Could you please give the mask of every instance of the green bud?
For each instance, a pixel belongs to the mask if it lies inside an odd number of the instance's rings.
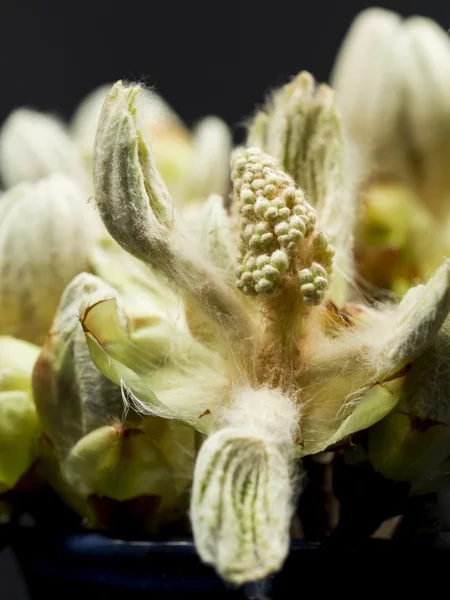
[[[447,204],[450,193],[450,177],[448,171],[448,164],[450,157],[450,44],[448,33],[430,19],[414,17],[405,21],[403,28],[404,47],[403,52],[403,82],[405,93],[403,112],[397,117],[406,120],[406,127],[410,144],[411,162],[419,160],[411,169],[415,177],[417,191],[436,215],[440,216],[447,213]]]
[[[17,390],[29,392],[31,389],[31,374],[39,353],[38,347],[22,340],[6,336],[0,336],[0,391],[10,391]]]
[[[379,166],[383,160],[395,166],[395,171],[403,172],[408,171],[403,159],[403,151],[397,118],[402,103],[401,78],[397,56],[400,40],[401,20],[395,13],[382,9],[368,9],[360,14],[353,23],[342,45],[335,64],[332,79],[332,85],[336,90],[339,109],[346,129],[353,140],[368,153],[367,164],[363,166],[364,170]],[[369,165],[371,159],[373,164]]]
[[[139,429],[123,429],[113,426],[103,426],[84,436],[72,449],[62,467],[64,476],[69,484],[90,502],[95,514],[95,498],[115,500],[122,503],[140,497],[153,497],[155,501],[152,506],[153,510],[149,510],[144,516],[143,526],[148,530],[154,530],[161,515],[168,512],[178,500],[170,464],[149,436]],[[95,515],[95,519],[101,519],[103,515]]]
[[[442,228],[415,194],[401,184],[378,183],[370,186],[364,196],[364,207],[355,234],[355,251],[358,258],[358,270],[364,278],[380,288],[392,290],[401,297],[409,288],[412,280],[425,281],[430,273],[440,264],[446,243]]]
[[[64,290],[51,333],[48,337],[34,369],[33,386],[35,401],[46,437],[52,444],[51,450],[44,457],[44,470],[50,482],[63,497],[68,497],[73,492],[76,500],[70,502],[94,527],[102,524],[95,499],[123,502],[143,496],[155,497],[154,512],[149,514],[145,526],[149,531],[165,520],[177,517],[186,500],[185,495],[193,465],[194,449],[194,432],[151,415],[151,410],[144,418],[127,399],[127,389],[123,387],[120,375],[113,381],[104,376],[91,360],[83,327],[78,315],[91,306],[100,306],[105,298],[114,300],[117,310],[115,316],[119,327],[128,328],[127,320],[121,308],[121,300],[116,291],[97,277],[82,272]],[[109,327],[107,320],[101,324]]]
[[[441,423],[423,422],[396,411],[387,416],[369,431],[369,441],[368,456],[374,468],[384,476],[395,481],[404,481],[412,484],[412,493],[425,492],[435,489],[439,479],[448,469],[447,461],[450,449],[450,427]]]
[[[26,342],[8,337],[0,337],[0,494],[13,488],[24,474],[29,470],[37,457],[38,438],[40,433],[39,424],[31,394],[31,375],[34,364],[39,352],[38,348]]]
[[[439,479],[446,471],[446,463],[450,449],[450,396],[447,385],[450,369],[448,358],[450,350],[450,321],[448,317],[439,332],[431,344],[413,363],[407,375],[405,386],[396,410],[369,431],[369,458],[376,469],[387,477],[395,480],[406,481],[412,484],[413,491],[425,491],[436,486]]]

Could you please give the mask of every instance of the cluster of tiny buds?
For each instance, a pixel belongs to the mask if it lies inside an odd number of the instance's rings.
[[[320,264],[315,262],[308,268],[304,269],[299,272],[299,277],[300,287],[304,303],[309,306],[320,304],[324,298],[329,283],[328,280],[328,271]]]
[[[236,272],[238,288],[248,295],[264,294],[273,295],[278,292],[280,277],[289,266],[290,258],[304,240],[311,238],[317,262],[328,270],[331,266],[333,251],[323,233],[314,233],[316,217],[314,210],[307,202],[301,189],[296,188],[294,182],[278,165],[277,161],[257,148],[240,149],[234,151],[231,162],[234,191],[238,199],[241,221],[239,266]]]

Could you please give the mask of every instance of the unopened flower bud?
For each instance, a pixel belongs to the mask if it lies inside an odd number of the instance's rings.
[[[91,525],[100,524],[106,515],[97,514],[96,499],[123,502],[139,498],[153,498],[153,502],[149,504],[149,509],[142,516],[142,526],[148,531],[155,530],[162,515],[172,509],[178,498],[174,484],[173,472],[170,464],[150,436],[141,429],[126,429],[117,425],[100,427],[82,437],[72,449],[62,466],[64,478],[77,493],[86,498],[91,509],[86,516],[92,520]]]
[[[317,87],[313,77],[308,72],[302,72],[289,83],[275,92],[262,112],[258,113],[249,129],[248,146],[257,146],[278,160],[283,169],[305,193],[308,201],[315,207],[323,203],[329,191],[341,185],[343,144],[339,121],[335,109],[334,92],[325,84]],[[264,122],[264,135],[262,135],[262,126]]]
[[[231,148],[231,136],[228,126],[220,118],[211,116],[202,119],[194,130],[193,137],[192,159],[187,165],[186,175],[181,180],[184,189],[179,192],[184,194],[186,200],[193,202],[203,202],[212,194],[217,194],[226,197],[229,190],[229,159]]]
[[[100,115],[103,104],[112,85],[103,85],[88,94],[80,103],[77,107],[70,124],[72,136],[78,147],[82,157],[91,172],[92,166],[96,133]]]
[[[158,170],[174,201],[178,205],[182,205],[186,202],[185,175],[189,165],[193,159],[193,143],[192,135],[180,118],[173,109],[163,98],[153,90],[146,96],[145,107],[145,112],[142,116],[141,127],[142,134],[149,144]]]
[[[74,276],[87,268],[88,254],[97,234],[97,224],[85,197],[78,184],[61,174],[54,174],[38,182],[18,184],[3,196],[0,206],[0,276],[2,283],[2,292],[0,296],[0,331],[29,341],[42,342],[49,329],[62,291]]]
[[[279,451],[262,440],[245,436],[239,430],[225,429],[211,436],[203,445],[197,460],[191,506],[191,515],[197,549],[203,561],[213,565],[225,579],[237,584],[262,578],[279,569],[285,558],[289,547],[289,526],[292,512],[291,505],[292,494],[289,469]]]
[[[113,301],[116,309],[115,316],[118,327],[128,328],[127,320],[123,312],[121,299],[114,289],[97,277],[82,272],[64,290],[53,326],[36,363],[33,374],[33,392],[42,427],[52,446],[52,459],[58,462],[53,471],[47,467],[50,482],[57,490],[61,487],[66,497],[71,492],[79,499],[73,507],[88,519],[90,525],[97,526],[103,522],[96,501],[123,502],[141,497],[153,497],[152,509],[143,519],[143,526],[150,531],[163,521],[174,519],[186,500],[185,495],[193,468],[194,432],[181,425],[171,425],[170,421],[156,418],[149,413],[144,418],[126,401],[127,391],[121,387],[121,381],[112,381],[104,376],[91,360],[85,332],[79,316],[92,305]]]
[[[348,140],[344,138],[336,107],[334,91],[325,84],[317,85],[313,77],[307,72],[302,72],[290,82],[274,92],[264,108],[264,112],[258,113],[249,131],[248,144],[257,146],[277,159],[282,167],[302,190],[307,200],[316,210],[318,227],[327,234],[335,250],[327,259],[335,274],[327,295],[337,306],[342,306],[348,298],[350,281],[353,270],[352,237],[355,219],[354,166]],[[301,237],[293,231],[290,236],[282,239],[286,248]],[[311,231],[311,224],[305,223],[307,233]],[[303,218],[303,214],[297,209],[296,216]],[[267,216],[274,212],[271,208]]]
[[[233,179],[235,193],[241,214],[241,254],[239,258],[239,277],[237,283],[238,288],[248,295],[272,295],[277,293],[283,285],[283,273],[291,272],[312,259],[315,263],[324,265],[325,279],[331,270],[333,251],[324,233],[315,231],[316,214],[313,208],[306,202],[302,190],[296,188],[292,179],[278,167],[277,163],[257,148],[237,149],[232,156],[232,170],[237,179]],[[319,292],[313,294],[314,298],[305,290],[305,305],[319,304],[324,298],[327,285]],[[271,268],[262,267],[263,257],[267,257]],[[249,203],[250,194],[254,195],[255,201]],[[249,208],[243,215],[243,208]],[[241,180],[246,180],[241,186]]]
[[[403,28],[404,43],[402,72],[404,80],[404,110],[398,118],[404,119],[405,135],[409,138],[411,162],[418,156],[418,164],[414,163],[411,168],[418,193],[425,201],[436,215],[446,214],[450,193],[450,176],[448,166],[450,159],[450,41],[448,33],[430,19],[415,17],[405,21]]]
[[[24,181],[34,182],[53,173],[62,173],[69,176],[81,185],[85,186],[88,182],[87,175],[76,145],[71,139],[64,125],[54,117],[26,109],[18,109],[11,114],[4,124],[0,132],[0,174],[5,186],[10,187]]]
[[[369,9],[357,17],[346,37],[335,66],[332,80],[337,92],[338,106],[341,112],[345,128],[356,143],[362,158],[360,180],[387,179],[406,183],[425,201],[433,212],[438,215],[445,212],[450,189],[448,170],[450,150],[450,43],[447,33],[429,19],[414,17],[402,21],[398,15],[382,9]]]
[[[399,134],[397,116],[401,102],[400,75],[395,57],[398,47],[401,23],[400,18],[392,12],[382,9],[368,9],[359,15],[353,23],[343,43],[334,68],[332,83],[337,93],[337,100],[344,124],[350,135],[363,147],[379,160],[382,152],[388,151],[395,135]]]

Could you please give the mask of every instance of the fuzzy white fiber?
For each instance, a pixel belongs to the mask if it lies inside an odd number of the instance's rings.
[[[299,421],[299,408],[297,404],[279,390],[265,387],[259,389],[239,388],[233,391],[231,402],[224,410],[222,418],[224,426],[240,430],[247,435],[262,439],[278,446],[285,446],[293,443],[298,433]]]

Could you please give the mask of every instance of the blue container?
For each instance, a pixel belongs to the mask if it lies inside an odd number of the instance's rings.
[[[212,569],[202,564],[191,541],[132,541],[113,539],[98,533],[79,532],[63,535],[36,527],[22,527],[14,532],[12,545],[24,575],[32,599],[65,600],[69,598],[109,600],[128,600],[182,598],[223,600],[243,598],[254,600],[302,598],[306,595],[321,597],[325,594],[353,596],[352,590],[387,590],[416,591],[421,577],[425,576],[429,591],[447,571],[447,566],[440,572],[439,565],[450,565],[448,550],[450,539],[447,534],[427,538],[418,543],[401,544],[389,541],[369,540],[357,549],[295,541],[281,573],[262,583],[249,584],[238,589],[226,587]]]

